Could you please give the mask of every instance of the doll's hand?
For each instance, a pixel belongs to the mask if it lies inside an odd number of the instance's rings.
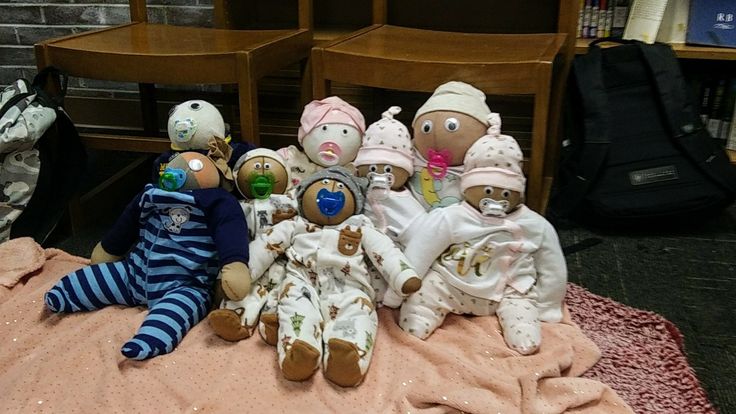
[[[113,255],[109,253],[102,247],[101,242],[98,242],[93,251],[91,255],[91,264],[108,263],[118,261],[123,258],[120,256]]]
[[[402,293],[406,295],[411,294],[417,291],[421,288],[422,280],[415,276],[408,279],[402,286]]]
[[[241,300],[249,293],[251,284],[251,275],[247,265],[241,262],[231,262],[222,267],[220,271],[222,289],[226,297],[231,300]]]

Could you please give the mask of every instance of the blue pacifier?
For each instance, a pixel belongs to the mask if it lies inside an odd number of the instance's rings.
[[[167,191],[175,191],[183,187],[185,183],[187,178],[186,173],[183,169],[175,168],[166,168],[162,175],[160,176],[159,181],[159,187]]]
[[[320,211],[324,216],[331,217],[337,215],[343,208],[345,204],[345,195],[341,192],[333,192],[323,188],[318,192],[316,201]]]

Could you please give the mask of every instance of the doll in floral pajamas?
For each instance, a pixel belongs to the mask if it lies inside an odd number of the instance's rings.
[[[374,293],[364,261],[367,257],[388,280],[393,288],[405,295],[418,290],[421,282],[405,257],[389,238],[374,228],[365,216],[355,215],[363,208],[363,180],[352,176],[344,167],[335,166],[316,173],[301,182],[297,192],[301,215],[275,225],[250,244],[252,275],[256,282],[276,258],[283,254],[287,256],[286,274],[278,295],[278,318],[279,322],[277,347],[279,364],[286,379],[297,381],[307,380],[322,363],[326,378],[340,386],[358,386],[363,380],[371,360],[377,329],[377,318],[374,301]]]

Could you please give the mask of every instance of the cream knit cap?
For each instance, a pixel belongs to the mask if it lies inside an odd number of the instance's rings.
[[[482,123],[488,125],[487,118],[491,112],[486,102],[486,96],[483,92],[472,86],[466,83],[457,81],[451,81],[439,86],[432,95],[417,111],[412,124],[420,116],[426,113],[436,111],[451,111],[464,113],[476,119]]]

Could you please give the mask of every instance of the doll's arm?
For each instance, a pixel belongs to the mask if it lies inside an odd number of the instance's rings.
[[[540,320],[547,322],[559,322],[562,318],[562,306],[566,290],[567,278],[567,267],[557,234],[552,226],[545,220],[543,228],[543,237],[539,248],[533,255],[534,262],[537,273],[537,280],[533,289],[536,290]]]
[[[391,289],[396,293],[404,296],[416,292],[421,286],[421,280],[410,262],[389,237],[369,226],[362,227],[363,237],[363,246],[368,256],[377,269],[384,277],[387,281]]]
[[[127,205],[122,213],[94,249],[92,256],[92,264],[115,261],[119,259],[126,254],[139,238],[141,209],[142,201],[146,189],[144,189]]]
[[[285,252],[287,248],[291,246],[292,238],[298,224],[296,220],[287,220],[279,223],[259,235],[251,242],[249,247],[250,255],[249,265],[253,281],[258,280],[275,260],[278,257]]]
[[[433,262],[440,256],[443,251],[453,243],[453,234],[450,222],[447,218],[444,209],[437,209],[426,215],[421,218],[421,226],[413,226],[411,237],[407,240],[404,254],[416,270],[418,275],[422,277],[426,274]]]

